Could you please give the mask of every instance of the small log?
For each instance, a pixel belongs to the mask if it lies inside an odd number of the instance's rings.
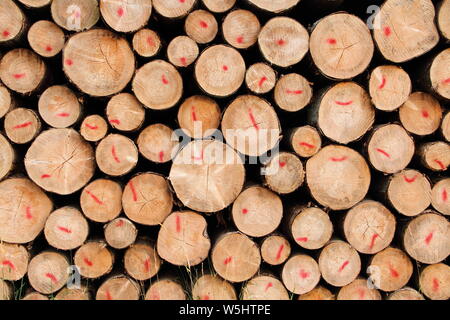
[[[415,147],[413,139],[400,124],[385,124],[375,129],[367,141],[366,146],[368,155],[368,159],[373,167],[377,170],[386,173],[395,173],[406,168],[414,155]]]
[[[44,230],[45,237],[48,243],[54,248],[62,250],[71,250],[79,247],[85,242],[89,233],[89,226],[86,220],[80,211],[72,207],[66,206],[55,211],[50,215],[46,222]]]
[[[160,257],[172,264],[179,266],[194,266],[202,262],[207,258],[211,245],[207,232],[207,222],[201,215],[191,211],[181,211],[170,214],[162,224],[157,239],[157,250]]]
[[[24,160],[27,173],[34,182],[46,191],[52,192],[63,195],[71,194],[82,188],[93,177],[95,166],[93,157],[93,151],[90,145],[73,129],[51,129],[44,132],[36,138],[28,150]]]
[[[369,84],[370,94],[373,104],[378,110],[387,111],[393,111],[397,109],[407,101],[412,89],[412,85],[411,80],[407,72],[406,72],[400,67],[392,65],[382,65],[373,70],[370,76]]]
[[[7,88],[0,84],[0,119],[4,117],[8,112],[14,108],[15,108],[16,104],[14,99],[11,94]]]
[[[126,272],[134,279],[140,281],[144,281],[150,279],[158,273],[161,266],[161,261],[158,255],[154,246],[149,242],[144,240],[140,240],[130,246],[126,251],[124,257],[124,267]]]
[[[153,7],[158,14],[165,18],[172,19],[179,19],[187,15],[191,11],[195,4],[196,4],[197,0],[186,0],[182,1],[176,0],[152,0]]]
[[[375,120],[375,110],[371,104],[369,95],[361,86],[354,82],[341,82],[331,87],[323,94],[318,98],[310,112],[310,117],[313,123],[317,123],[317,126],[325,136],[332,140],[342,144],[347,144],[361,138],[372,126]]]
[[[439,53],[433,60],[426,76],[429,80],[429,84],[434,91],[440,96],[445,99],[450,100],[450,75],[448,71],[450,64],[450,49],[446,49]]]
[[[437,264],[433,264],[426,267],[421,271],[419,278],[419,284],[421,292],[423,292],[424,295],[433,300],[448,300],[450,297],[450,268],[447,264],[439,263]]]
[[[323,279],[330,284],[337,287],[342,287],[347,285],[356,279],[361,270],[361,260],[357,251],[347,243],[343,241],[337,240],[331,242],[325,247],[321,251],[318,262]]]
[[[55,292],[62,288],[67,283],[68,277],[69,262],[65,256],[59,253],[50,251],[44,251],[34,257],[30,262],[28,268],[28,280],[33,289],[44,294],[50,294]]]
[[[313,258],[307,255],[299,254],[291,257],[284,265],[282,271],[282,279],[283,283],[288,290],[293,293],[298,294],[304,294],[311,291],[316,287],[319,282],[321,275],[318,264]]]
[[[141,296],[141,289],[139,284],[124,275],[116,275],[105,280],[100,286],[97,291],[96,296],[96,300],[138,300]]]
[[[41,232],[44,228],[45,222],[50,214],[53,206],[52,202],[44,192],[37,186],[29,180],[24,178],[12,178],[0,182],[0,221],[3,221],[0,225],[0,241],[23,244],[34,240]]]
[[[263,239],[260,247],[261,255],[263,261],[270,265],[280,265],[284,263],[289,257],[291,252],[291,246],[288,240],[284,236],[275,234],[267,237]]]
[[[428,135],[434,133],[440,126],[442,118],[442,109],[438,101],[430,95],[422,92],[415,92],[409,96],[408,100],[400,107],[399,112],[400,120],[405,129],[414,134],[419,135]]]
[[[120,93],[111,98],[107,105],[106,114],[108,121],[113,128],[122,131],[135,131],[139,129],[143,124],[145,119],[145,110],[142,105],[137,99],[134,95],[127,93]]]
[[[276,81],[276,74],[273,68],[267,64],[263,63],[255,63],[248,68],[246,74],[245,81],[247,86],[250,91],[256,94],[264,94],[269,92],[275,87]]]
[[[270,63],[280,67],[289,67],[301,61],[308,51],[309,47],[309,35],[307,30],[298,22],[292,18],[284,17],[275,17],[268,21],[262,28],[258,38],[258,42],[260,50],[264,58]]]
[[[202,0],[203,3],[206,8],[210,11],[216,13],[222,13],[227,11],[233,8],[236,2],[236,0],[224,0],[220,1],[214,0]]]
[[[12,147],[8,140],[2,135],[0,133],[0,180],[7,176],[9,172],[13,169],[14,163],[16,158],[15,151]]]
[[[6,281],[2,279],[0,279],[0,300],[11,300],[13,296],[13,292],[9,282]]]
[[[386,196],[388,200],[397,211],[402,214],[408,216],[415,216],[421,213],[428,208],[431,202],[431,186],[429,181],[425,175],[415,170],[407,169],[395,174],[389,179]]]
[[[310,83],[304,77],[300,75],[295,73],[291,73],[281,77],[276,84],[274,94],[274,99],[276,103],[282,110],[290,112],[296,112],[301,110],[307,106],[310,102],[312,98],[313,94],[312,88]]]
[[[48,300],[50,299],[46,296],[40,293],[33,291],[35,292],[31,292],[25,295],[21,300]]]
[[[273,107],[265,100],[256,96],[250,95],[243,95],[236,98],[227,108],[224,113],[221,126],[226,140],[234,149],[248,156],[260,156],[274,148],[280,139],[281,129],[278,117]]]
[[[0,43],[4,43],[14,41],[18,41],[24,33],[26,29],[26,18],[24,14],[20,8],[16,5],[14,1],[10,0],[6,0],[0,2]]]
[[[223,45],[214,45],[202,52],[195,65],[195,77],[200,88],[210,95],[221,97],[230,96],[238,90],[244,81],[246,68],[245,66],[245,62],[241,55],[236,49]]]
[[[106,174],[113,176],[121,176],[127,174],[133,169],[134,169],[138,161],[138,150],[134,142],[127,137],[119,134],[109,134],[97,145],[95,156],[97,164],[100,170]]]
[[[70,289],[66,287],[59,291],[56,295],[54,299],[55,300],[79,301],[90,300],[91,300],[90,294],[88,288],[84,286],[79,287],[81,288],[72,288]]]
[[[27,272],[28,264],[30,257],[28,250],[24,246],[15,244],[11,244],[0,242],[0,270],[1,278],[5,280],[14,281],[20,280],[24,277]]]
[[[92,279],[96,279],[102,276],[108,274],[112,270],[114,262],[114,256],[112,252],[107,248],[107,244],[103,241],[90,241],[82,245],[75,253],[74,258],[74,265],[78,268],[80,275],[85,278]]]
[[[28,32],[27,38],[31,48],[38,54],[43,57],[48,58],[53,57],[59,54],[63,48],[65,43],[65,35],[59,26],[50,21],[42,20],[37,22],[32,25]]]
[[[261,26],[257,16],[253,12],[246,10],[238,9],[234,10],[227,14],[222,24],[222,30],[225,41],[234,47],[240,49],[244,49],[248,48],[256,43],[261,29]]]
[[[137,145],[140,153],[147,159],[153,162],[158,163],[165,163],[171,161],[175,151],[177,150],[178,140],[175,140],[175,136],[173,130],[165,125],[161,124],[152,124],[141,131],[137,140]]]
[[[97,23],[100,17],[100,13],[97,0],[53,0],[51,6],[51,14],[54,22],[58,24],[61,27],[69,31],[77,31],[77,32],[90,29]]]
[[[233,204],[232,209],[232,219],[238,230],[247,235],[254,237],[262,237],[271,233],[277,229],[281,221],[283,214],[283,205],[280,197],[268,189],[258,186],[254,186],[246,189],[239,195]]]
[[[94,114],[86,117],[83,121],[80,128],[80,133],[86,141],[95,142],[102,140],[106,135],[108,131],[108,125],[105,119],[99,115]]]
[[[24,144],[28,143],[34,139],[39,133],[41,129],[41,123],[38,116],[35,111],[25,108],[17,108],[12,110],[5,116],[4,125],[5,130],[6,134],[11,141],[17,144]]]
[[[140,30],[134,34],[132,44],[134,51],[140,56],[148,58],[156,55],[160,51],[162,44],[159,35],[154,31],[150,29],[144,29]]]
[[[434,209],[445,215],[450,215],[450,178],[444,178],[436,183],[433,187],[431,193],[431,203]]]
[[[289,295],[282,282],[276,278],[272,276],[266,275],[261,275],[253,278],[246,283],[243,287],[241,292],[242,300],[290,300]]]
[[[341,288],[337,296],[337,300],[381,300],[382,298],[380,292],[372,287],[369,287],[367,279],[358,278],[349,284]]]
[[[370,276],[370,278],[375,287],[383,291],[390,292],[401,289],[403,287],[409,282],[413,272],[413,265],[407,254],[398,249],[390,247],[379,252],[373,256],[368,267],[367,272]]]
[[[107,0],[100,0],[100,12],[105,22],[114,30],[120,32],[134,32],[147,25],[152,11],[152,0],[136,0],[129,2],[119,2]]]
[[[329,290],[321,286],[317,286],[317,287],[310,291],[310,292],[303,294],[298,297],[298,300],[315,300],[313,301],[320,300],[336,300],[336,296]]]
[[[148,172],[149,173],[142,173],[135,176],[129,181],[124,189],[122,197],[123,210],[128,218],[134,222],[145,225],[160,225],[172,211],[173,205],[173,198],[167,179],[161,175]]]
[[[29,95],[39,90],[42,86],[45,80],[47,73],[47,67],[40,57],[32,51],[28,49],[18,48],[20,49],[14,49],[5,54],[0,61],[0,79],[3,83],[6,86],[10,89],[24,95]]]
[[[442,135],[447,142],[450,142],[450,112],[447,112],[443,119],[441,127],[441,131]]]
[[[167,55],[170,62],[177,67],[187,67],[193,63],[197,58],[199,54],[199,50],[198,46],[196,42],[190,38],[186,36],[178,36],[171,41],[168,46],[167,51]]]
[[[450,40],[450,1],[448,0],[444,0],[439,4],[438,9],[438,13],[437,24],[440,30],[442,35],[448,40]]]
[[[58,85],[47,88],[40,97],[38,103],[39,113],[44,121],[51,126],[55,128],[66,128],[71,126],[79,120],[81,113],[81,105],[80,101],[73,91],[67,87]]]
[[[418,154],[423,165],[428,169],[434,171],[446,171],[450,164],[450,144],[445,142],[439,141],[422,144],[418,151]]]
[[[237,300],[237,297],[235,289],[232,284],[216,275],[208,275],[203,275],[196,280],[194,285],[192,289],[192,296],[193,300]]]
[[[369,30],[366,24],[359,17],[343,12],[339,12],[327,16],[317,22],[311,34],[310,45],[310,50],[312,59],[317,67],[324,75],[333,79],[350,79],[360,74],[365,71],[372,59],[374,51],[374,44]]]
[[[349,209],[364,198],[368,191],[370,183],[371,177],[369,168],[364,158],[357,152],[347,147],[334,145],[330,145],[322,149],[314,156],[307,161],[306,166],[306,174],[307,184],[314,199],[324,206],[328,207],[334,210],[340,210]]]
[[[154,60],[144,65],[137,71],[132,83],[133,92],[141,103],[148,108],[155,110],[162,110],[170,108],[177,104],[182,95],[183,89],[183,82],[181,76],[175,67],[169,63],[162,60]]]
[[[449,254],[450,242],[450,222],[444,217],[430,210],[416,217],[407,224],[403,237],[403,245],[408,254],[414,259],[422,263],[431,264],[438,263],[446,259]]]
[[[316,128],[311,126],[304,126],[293,129],[289,137],[290,146],[294,152],[303,158],[309,158],[315,155],[321,149],[322,145],[322,141],[321,136]]]
[[[265,183],[270,189],[279,194],[288,194],[295,191],[303,184],[305,175],[304,168],[302,162],[295,154],[286,152],[280,152],[271,159],[264,167],[264,174],[263,179]]]
[[[145,300],[186,300],[186,295],[183,288],[176,280],[166,279],[160,279],[155,282],[152,282],[145,296]]]
[[[103,223],[113,220],[118,216],[122,210],[122,205],[121,201],[122,193],[122,188],[118,182],[106,179],[97,179],[88,184],[81,193],[80,198],[80,205],[84,215],[92,221]]]
[[[227,233],[218,238],[212,250],[211,257],[214,269],[221,277],[230,282],[243,282],[253,277],[260,268],[261,258],[260,251],[257,245],[250,238],[243,234],[236,232]]]
[[[373,33],[373,37],[384,58],[393,62],[398,63],[405,62],[424,54],[436,46],[439,40],[439,35],[435,23],[435,10],[431,0],[413,0],[409,1],[397,0],[387,0],[381,7],[380,11],[377,13],[373,22],[374,28]]]
[[[117,93],[123,90],[130,81],[135,71],[135,57],[127,41],[110,31],[102,29],[94,29],[94,30],[78,33],[72,36],[67,42],[63,52],[63,70],[69,80],[75,84],[81,91],[92,96],[97,97],[109,96]],[[88,2],[84,0],[77,0],[77,2],[83,1],[86,6]],[[52,6],[59,1],[53,1]],[[94,0],[96,6],[98,2]]]
[[[210,42],[214,40],[218,32],[218,24],[214,16],[210,12],[203,10],[197,10],[190,13],[186,19],[185,22],[184,28],[187,35],[196,42],[200,44],[205,44]]]
[[[276,1],[268,0],[248,0],[251,4],[263,10],[274,13],[280,13],[284,11],[288,10],[292,8],[298,4],[300,0],[280,0]]]
[[[389,295],[387,299],[388,300],[425,300],[421,293],[420,293],[414,289],[409,287],[404,287],[404,288],[397,290]]]
[[[396,220],[394,215],[384,206],[380,203],[375,201],[367,200],[358,204],[346,213],[344,220],[343,226],[345,237],[351,246],[361,253],[368,254],[374,254],[386,248],[393,240],[396,228]]]
[[[316,207],[294,207],[291,211],[290,218],[288,218],[287,227],[289,233],[293,240],[300,246],[306,249],[313,250],[319,249],[325,246],[331,238],[333,231],[333,225],[327,213]]]
[[[177,119],[180,127],[187,136],[197,139],[200,138],[205,138],[213,134],[215,130],[217,130],[220,124],[221,116],[221,110],[217,102],[207,96],[196,95],[188,98],[182,103],[178,111],[178,115]]]
[[[227,145],[216,140],[197,140],[191,142],[181,150],[173,161],[169,177],[172,186],[178,198],[186,206],[194,210],[201,212],[217,212],[229,206],[236,198],[242,190],[245,178],[245,169],[242,160],[238,154]],[[224,180],[233,182],[224,184]]]
[[[113,220],[106,225],[104,229],[104,237],[109,246],[116,249],[123,249],[128,247],[134,243],[136,239],[138,231],[135,225],[129,220],[125,218],[118,218]]]
[[[41,9],[47,6],[49,6],[52,1],[53,0],[17,0],[20,2],[28,8],[33,9]]]

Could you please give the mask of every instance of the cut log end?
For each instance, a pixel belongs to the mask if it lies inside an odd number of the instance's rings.
[[[234,47],[240,49],[245,49],[253,45],[257,42],[259,33],[261,28],[260,23],[256,15],[249,11],[245,10],[238,9],[230,12],[225,18],[223,22],[222,27],[223,34],[225,41]]]
[[[150,29],[142,29],[134,34],[132,42],[133,48],[136,53],[140,56],[148,58],[156,55],[160,51],[162,44],[159,35],[154,31]]]
[[[312,88],[310,83],[304,77],[300,75],[295,73],[291,73],[281,77],[276,84],[275,89],[274,95],[274,99],[276,103],[282,110],[290,112],[296,112],[301,110],[307,106],[310,102],[312,98],[313,94]]]
[[[317,285],[320,279],[320,272],[319,267],[317,263],[314,259],[307,255],[294,255],[287,261],[283,267],[282,274],[282,280],[286,288],[291,292],[297,294],[304,294],[314,289]]]
[[[439,181],[433,186],[431,194],[431,203],[434,208],[441,213],[445,215],[450,215],[450,178],[446,178]]]
[[[42,252],[36,256],[30,261],[28,269],[28,278],[31,286],[37,291],[44,294],[50,294],[55,292],[62,288],[66,284],[68,277],[68,272],[69,264],[67,259],[64,255],[54,252]]]
[[[372,287],[369,287],[368,280],[359,278],[339,290],[339,292],[337,296],[337,300],[381,300],[382,298],[380,292]]]
[[[430,265],[424,268],[420,274],[419,279],[419,284],[420,288],[424,295],[433,300],[448,300],[450,297],[450,268],[448,265],[441,263]]]
[[[269,12],[276,13],[280,13],[289,9],[293,7],[298,4],[300,0],[283,0],[279,1],[265,0],[249,0],[250,3],[259,8]]]
[[[53,1],[51,0],[19,0],[22,4],[29,8],[34,9],[39,9],[48,6]]]
[[[25,247],[21,245],[11,244],[0,242],[0,270],[1,278],[5,280],[14,281],[20,280],[24,277],[27,272],[28,264],[30,257],[28,251]]]
[[[80,128],[80,133],[86,141],[95,142],[102,140],[106,135],[108,131],[108,125],[105,119],[99,115],[94,114],[86,117],[83,121]]]
[[[266,276],[263,275],[255,277],[246,283],[241,292],[243,300],[289,300],[289,295],[282,282],[276,278],[272,276]]]
[[[60,53],[64,46],[65,42],[65,35],[61,28],[52,22],[50,21],[42,20],[33,24],[29,30],[27,35],[28,41],[32,49],[38,54],[43,57],[48,58],[53,57]]]
[[[420,293],[416,290],[408,287],[404,287],[404,288],[398,290],[392,293],[388,296],[388,300],[403,300],[401,301],[410,300],[425,300],[421,293]]]
[[[125,218],[117,218],[106,225],[104,230],[104,234],[106,242],[112,247],[116,249],[123,249],[128,247],[134,243],[136,239],[138,231],[135,225],[129,220]]]
[[[96,279],[108,273],[112,270],[114,259],[113,253],[108,249],[106,243],[102,241],[90,241],[81,246],[76,252],[74,258],[74,263],[78,269],[81,276],[90,279]]]
[[[299,188],[303,184],[305,175],[303,164],[297,156],[291,153],[285,152],[281,152],[273,157],[264,168],[264,180],[266,185],[275,192],[281,194],[288,194],[293,192]]]
[[[150,279],[158,273],[161,266],[161,261],[154,247],[151,243],[142,240],[130,246],[125,253],[124,260],[124,267],[128,275],[129,275],[136,280],[140,281],[144,281]]]
[[[96,296],[96,300],[138,300],[141,296],[141,289],[139,285],[134,281],[130,279],[124,275],[119,275],[110,278],[104,281],[97,291]]]
[[[196,42],[200,44],[205,44],[210,42],[214,40],[218,32],[218,24],[214,16],[210,12],[203,10],[196,10],[189,14],[185,22],[185,31],[188,36]]]
[[[45,90],[39,99],[38,105],[39,113],[44,121],[51,126],[55,128],[66,128],[71,126],[79,119],[81,112],[81,105],[76,95],[67,86],[52,86]]]
[[[443,0],[440,5],[438,14],[438,18],[437,23],[440,30],[443,36],[448,40],[450,40],[450,1],[448,0]]]
[[[96,222],[104,223],[112,220],[118,216],[122,209],[121,196],[122,198],[122,188],[117,182],[105,179],[98,179],[88,184],[83,190],[80,197],[80,202],[81,208],[85,216],[89,219]]]
[[[187,67],[193,63],[197,58],[199,54],[199,49],[197,43],[189,37],[185,36],[178,36],[171,41],[167,49],[167,55],[170,62],[177,67],[181,67],[183,68]]]
[[[216,13],[222,13],[227,11],[233,8],[236,2],[236,0],[224,0],[220,1],[212,0],[202,0],[203,3],[209,11]]]
[[[127,174],[133,169],[134,169],[138,161],[138,149],[132,140],[125,136],[118,134],[110,134],[99,143],[96,150],[95,156],[97,164],[100,170],[105,173],[112,176],[121,176]]]
[[[450,164],[450,144],[440,141],[423,144],[418,151],[422,164],[428,169],[435,171],[446,171]]]
[[[264,261],[270,265],[280,265],[284,263],[289,257],[291,252],[291,246],[288,240],[284,237],[280,235],[273,235],[266,237],[263,241],[261,245],[261,256]]]
[[[194,300],[237,300],[237,297],[235,289],[232,284],[223,279],[218,276],[212,275],[203,275],[197,279],[193,287],[192,292],[192,296]]]
[[[127,93],[121,93],[111,98],[107,105],[106,114],[108,121],[113,128],[122,131],[133,131],[137,130],[141,127],[144,122],[145,118],[145,110],[141,104],[134,95]]]
[[[186,300],[186,295],[182,286],[177,282],[173,280],[169,279],[161,279],[151,284],[145,296],[145,300]]]
[[[322,145],[322,141],[321,136],[316,128],[311,126],[303,126],[294,129],[290,137],[290,143],[291,147],[296,154],[303,158],[309,158],[315,155],[321,149]]]
[[[0,179],[3,179],[13,168],[14,162],[16,157],[15,156],[15,152],[8,140],[2,135],[0,133]]]
[[[11,111],[5,116],[4,125],[6,134],[11,141],[18,144],[24,144],[28,143],[34,139],[39,133],[41,129],[41,123],[37,114],[33,110],[24,108],[16,108]]]
[[[442,118],[442,109],[440,103],[432,96],[428,94],[420,92],[415,92],[409,96],[408,100],[402,105],[399,111],[400,120],[405,129],[414,134],[422,136],[431,134],[439,128]]]
[[[315,300],[313,301],[322,300],[336,300],[336,296],[329,290],[321,286],[318,286],[306,294],[299,295],[298,300]]]
[[[302,208],[298,213],[291,221],[289,228],[292,237],[297,244],[302,247],[311,250],[321,249],[331,238],[333,231],[333,225],[327,213],[320,209],[315,207],[309,207],[307,208]]]
[[[165,163],[173,159],[172,157],[178,149],[178,142],[175,138],[174,133],[172,129],[162,124],[154,124],[147,127],[140,133],[137,141],[137,145],[141,154],[147,159],[153,162],[158,163]]]
[[[245,80],[246,84],[250,91],[256,94],[264,94],[270,92],[274,87],[276,83],[276,74],[273,68],[268,65],[264,63],[255,63],[249,67],[247,71]]]
[[[121,32],[133,32],[139,30],[148,23],[152,10],[152,0],[139,0],[128,3],[129,2],[113,2],[106,0],[100,0],[100,12],[102,17],[109,26],[116,31]]]
[[[77,301],[90,300],[90,294],[87,287],[83,286],[79,287],[81,288],[64,288],[58,292],[54,299],[55,300]]]
[[[69,31],[77,31],[77,32],[90,29],[97,23],[100,17],[99,4],[98,0],[73,0],[69,1],[63,0],[53,0],[51,6],[51,14],[54,21],[61,27]]]
[[[181,1],[177,0],[153,0],[152,3],[154,8],[159,14],[165,18],[172,19],[178,19],[183,17],[189,13],[197,2],[197,0],[185,0]]]
[[[15,102],[11,94],[7,88],[2,85],[0,85],[0,119],[4,117],[7,113],[15,107]]]
[[[444,117],[443,122],[442,120],[441,131],[443,136],[447,142],[450,142],[450,112],[448,112]]]
[[[5,0],[0,3],[0,21],[2,21],[2,29],[0,29],[0,43],[3,43],[19,39],[25,30],[26,20],[25,16],[20,8],[11,0]]]
[[[38,300],[42,301],[49,300],[49,298],[47,296],[37,292],[31,292],[27,294],[20,300]]]

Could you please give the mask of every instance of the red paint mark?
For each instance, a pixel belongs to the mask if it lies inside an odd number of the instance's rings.
[[[334,157],[330,158],[331,161],[336,162],[341,162],[346,160],[349,158],[346,156],[342,156],[344,157],[338,158]]]
[[[92,193],[90,191],[86,190],[86,193],[98,204],[103,205],[104,203],[97,197]]]
[[[427,245],[429,245],[433,237],[433,233],[435,232],[431,232],[430,235],[429,233],[425,239],[426,246]]]
[[[253,126],[256,130],[259,130],[259,127],[257,123],[256,122],[255,118],[253,114],[252,109],[249,109],[248,112],[249,116]]]
[[[210,297],[208,295],[204,295],[201,299],[202,300],[210,300]]]
[[[43,174],[42,176],[41,174],[41,179],[44,179],[49,178],[52,176],[48,174]]]
[[[361,288],[358,289],[358,294],[360,299],[364,299],[365,295],[365,290]]]
[[[66,65],[71,66],[73,65],[73,60],[69,59],[66,59],[65,62]]]
[[[7,266],[11,269],[14,270],[15,270],[15,267],[13,263],[9,260],[4,260],[2,263],[2,265]]]
[[[266,292],[269,288],[273,287],[273,286],[272,282],[269,282],[266,286],[265,290]]]
[[[450,78],[448,78],[444,80],[441,82],[444,84],[450,84]]]
[[[113,157],[115,161],[115,162],[119,163],[121,162],[117,155],[115,146],[112,146],[111,152]]]
[[[439,282],[437,278],[433,278],[433,291],[435,292],[439,291],[439,286],[440,288]]]
[[[30,219],[34,218],[33,217],[31,213],[31,207],[27,206],[26,209],[26,218],[30,220]]]
[[[93,266],[93,262],[87,258],[85,257],[83,260],[85,264],[89,266],[89,267]]]
[[[335,45],[337,43],[336,39],[332,38],[328,38],[330,39],[327,39],[327,43],[331,45]]]
[[[286,90],[286,93],[289,94],[298,95],[303,93],[303,91],[301,90],[288,90],[290,89]]]
[[[429,117],[429,112],[426,110],[422,110],[422,117],[427,118]]]
[[[259,87],[263,87],[261,86],[265,83],[264,82],[268,80],[267,77],[263,76],[260,80],[258,84]]]
[[[387,26],[383,28],[383,30],[386,37],[387,35],[387,37],[391,35],[391,28]]]
[[[338,270],[340,272],[342,272],[349,263],[349,262],[347,259],[341,266]]]
[[[70,234],[73,232],[69,229],[64,227],[58,226],[58,229],[63,232]]]
[[[376,148],[375,150],[380,153],[387,157],[388,158],[392,157],[390,155],[390,154],[383,150],[379,148]]]
[[[308,241],[308,237],[300,237],[295,239],[297,240],[295,241],[303,242],[307,242]]]
[[[279,165],[281,169],[282,168],[286,165],[286,162],[283,162],[279,161]]]
[[[5,37],[5,38],[9,36],[10,34],[10,32],[8,30],[4,30],[2,33],[3,37]]]
[[[69,113],[63,112],[55,115],[58,115],[56,116],[63,117],[68,117],[71,115]]]
[[[390,273],[392,277],[397,278],[399,277],[399,273],[391,264],[389,267]]]
[[[435,159],[434,162],[438,164],[443,171],[444,169],[445,171],[446,167],[443,162],[437,159]]]
[[[90,129],[95,130],[99,129],[98,128],[98,126],[97,125],[93,126],[87,123],[84,125]]]
[[[164,162],[164,153],[165,152],[161,151],[159,153],[159,160],[160,162]]]
[[[150,299],[153,300],[160,300],[160,297],[158,293],[153,293],[152,295],[151,293]]]
[[[244,208],[243,210],[242,208],[242,214],[244,214],[244,215],[248,213],[248,209]]]
[[[13,77],[16,79],[20,79],[25,77],[26,75],[25,73],[22,73],[18,74],[13,74]]]
[[[446,190],[447,189],[443,189],[442,194],[442,199],[445,203],[446,202],[448,198],[448,194]]]
[[[300,277],[303,279],[305,279],[309,277],[310,275],[310,273],[309,272],[305,272],[305,270],[301,269],[299,272]]]
[[[168,83],[169,85],[169,82],[165,76],[166,75],[162,75],[162,80],[163,84],[167,85]]]
[[[122,227],[124,225],[124,221],[122,220],[120,220],[116,223],[116,227]]]
[[[192,106],[191,111],[191,117],[192,121],[195,121],[193,122],[197,121],[196,113],[195,108],[195,106]]]
[[[180,60],[182,65],[185,66],[187,65],[187,61],[186,57],[181,57]]]
[[[244,37],[242,36],[238,36],[240,37],[236,38],[237,43],[242,44],[244,41]]]
[[[106,299],[108,300],[112,300],[112,297],[108,289],[105,293],[106,295]]]
[[[29,122],[27,122],[14,126],[13,129],[19,129],[27,127],[33,124],[32,123],[31,121]]]
[[[45,49],[47,52],[50,52],[54,49],[49,45],[47,45]]]
[[[121,17],[124,15],[124,9],[121,7],[119,7],[117,11],[118,16]]]
[[[81,16],[81,12],[80,11],[76,11],[75,13],[75,17],[78,18]]]
[[[54,274],[50,273],[46,273],[45,276],[50,279],[53,283],[58,283],[58,281]]]
[[[382,89],[385,87],[387,81],[385,77],[382,78],[382,83],[380,84],[378,88],[381,90]]]
[[[144,264],[145,272],[149,272],[150,270],[151,263],[150,262],[150,258],[147,258],[144,262]]]
[[[232,260],[232,257],[229,257],[225,259],[224,262],[225,265],[229,264]]]
[[[335,103],[341,106],[347,106],[352,104],[353,103],[352,99],[351,101],[344,102],[340,101],[335,101]]]
[[[208,25],[205,21],[201,20],[203,21],[199,21],[201,22],[199,23],[202,28],[207,28],[208,26]]]
[[[417,179],[417,175],[416,175],[412,178],[408,178],[406,175],[403,177],[406,182],[408,183],[412,183]]]
[[[371,240],[371,242],[369,248],[372,249],[373,249],[376,239],[380,236],[379,235],[375,233],[372,237]]]
[[[181,232],[181,219],[179,215],[177,215],[176,218],[176,232],[179,233]]]
[[[284,244],[281,244],[277,252],[276,259],[277,262],[281,257],[281,253],[282,254],[284,248]]]
[[[304,146],[308,148],[313,149],[315,146],[311,144],[304,142],[300,142],[299,144],[300,146]]]
[[[150,46],[154,46],[155,44],[155,43],[152,37],[150,36],[148,37],[147,38],[147,42]]]
[[[223,65],[222,67],[223,71],[228,71],[229,68],[227,67],[229,66]]]
[[[116,119],[109,120],[110,123],[120,125],[121,121],[117,119]]]
[[[286,44],[286,41],[282,39],[279,39],[277,42],[278,45],[281,46]]]
[[[201,155],[196,157],[197,156],[195,156],[190,157],[194,160],[203,160],[204,156],[204,150],[202,150],[201,153]]]
[[[132,181],[130,181],[129,184],[130,188],[132,192],[133,197],[133,201],[136,202],[137,200],[137,193],[135,189],[134,185]]]

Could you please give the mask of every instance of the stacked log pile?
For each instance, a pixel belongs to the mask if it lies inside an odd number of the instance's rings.
[[[0,0],[0,299],[35,300],[153,300],[194,299],[399,300],[450,299],[450,177],[447,170],[450,165],[450,1],[413,0],[359,1],[335,0]]]

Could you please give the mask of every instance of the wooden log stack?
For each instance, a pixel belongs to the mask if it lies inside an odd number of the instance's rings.
[[[70,0],[0,0],[0,299],[35,300],[168,300],[175,299],[270,300],[414,300],[450,298],[450,173],[450,0],[385,0],[373,17],[365,14],[370,1],[262,0]]]

